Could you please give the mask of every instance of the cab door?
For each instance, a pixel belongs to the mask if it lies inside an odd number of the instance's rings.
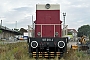
[[[54,35],[54,25],[49,25],[52,24],[51,16],[46,16],[44,22],[46,25],[43,25],[42,28],[42,36],[45,37],[53,37]]]

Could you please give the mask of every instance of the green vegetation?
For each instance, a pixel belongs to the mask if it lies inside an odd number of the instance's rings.
[[[18,42],[20,43],[15,43],[11,44],[13,43],[9,44],[0,44],[0,60],[36,60],[34,58],[30,58],[28,52],[28,50],[27,43],[23,42]],[[76,51],[70,50],[68,54],[67,52],[63,57],[63,58],[60,59],[62,60],[90,60],[90,56],[82,52],[78,52]],[[56,59],[52,59],[54,60],[58,60],[58,57],[54,58]],[[39,59],[39,60],[43,60],[42,59]],[[45,60],[47,59],[43,59],[44,60]]]
[[[0,30],[0,33],[2,33],[2,30]]]
[[[15,31],[19,31],[19,29],[14,28]]]
[[[90,54],[89,56],[86,52],[80,51],[79,52],[74,50],[72,50],[68,53],[66,53],[66,56],[65,54],[63,60],[90,60]]]
[[[16,43],[18,44],[15,43],[13,44],[3,44],[5,45],[1,44],[0,47],[0,60],[29,60],[29,56],[27,52],[28,52],[27,49],[28,51],[27,44],[25,43]]]
[[[23,34],[25,32],[27,32],[27,30],[23,28],[20,28],[20,33]]]
[[[78,37],[81,37],[82,35],[89,36],[90,34],[90,26],[88,25],[84,25],[79,28],[78,29]]]

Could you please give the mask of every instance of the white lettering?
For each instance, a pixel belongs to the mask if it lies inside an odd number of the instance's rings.
[[[48,39],[45,38],[41,40],[44,41],[53,41],[53,39],[46,38]]]

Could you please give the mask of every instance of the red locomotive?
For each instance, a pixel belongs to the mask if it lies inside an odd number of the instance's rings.
[[[36,7],[36,14],[35,29],[35,37],[31,37],[30,39],[30,36],[28,40],[29,46],[29,53],[31,53],[33,57],[47,57],[51,58],[49,57],[54,57],[58,55],[59,57],[64,54],[67,50],[67,43],[68,39],[64,37],[62,37],[62,23],[61,25],[62,21],[60,19],[60,5],[58,4],[37,4]]]

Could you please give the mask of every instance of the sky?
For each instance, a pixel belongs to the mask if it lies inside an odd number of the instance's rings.
[[[76,29],[76,30],[81,26],[86,24],[90,24],[90,19],[89,21],[90,17],[90,13],[89,15],[90,11],[90,0],[0,0],[0,20],[2,20],[2,25],[7,27],[11,29],[16,28],[21,29],[19,28],[23,28],[27,29],[29,24],[30,26],[32,22],[32,14],[33,16],[33,20],[35,20],[36,14],[35,15],[36,9],[36,4],[48,4],[46,3],[53,4],[60,4],[60,20],[63,21],[63,12],[67,13],[66,14],[65,20],[65,24],[68,25],[69,30],[70,29]]]

